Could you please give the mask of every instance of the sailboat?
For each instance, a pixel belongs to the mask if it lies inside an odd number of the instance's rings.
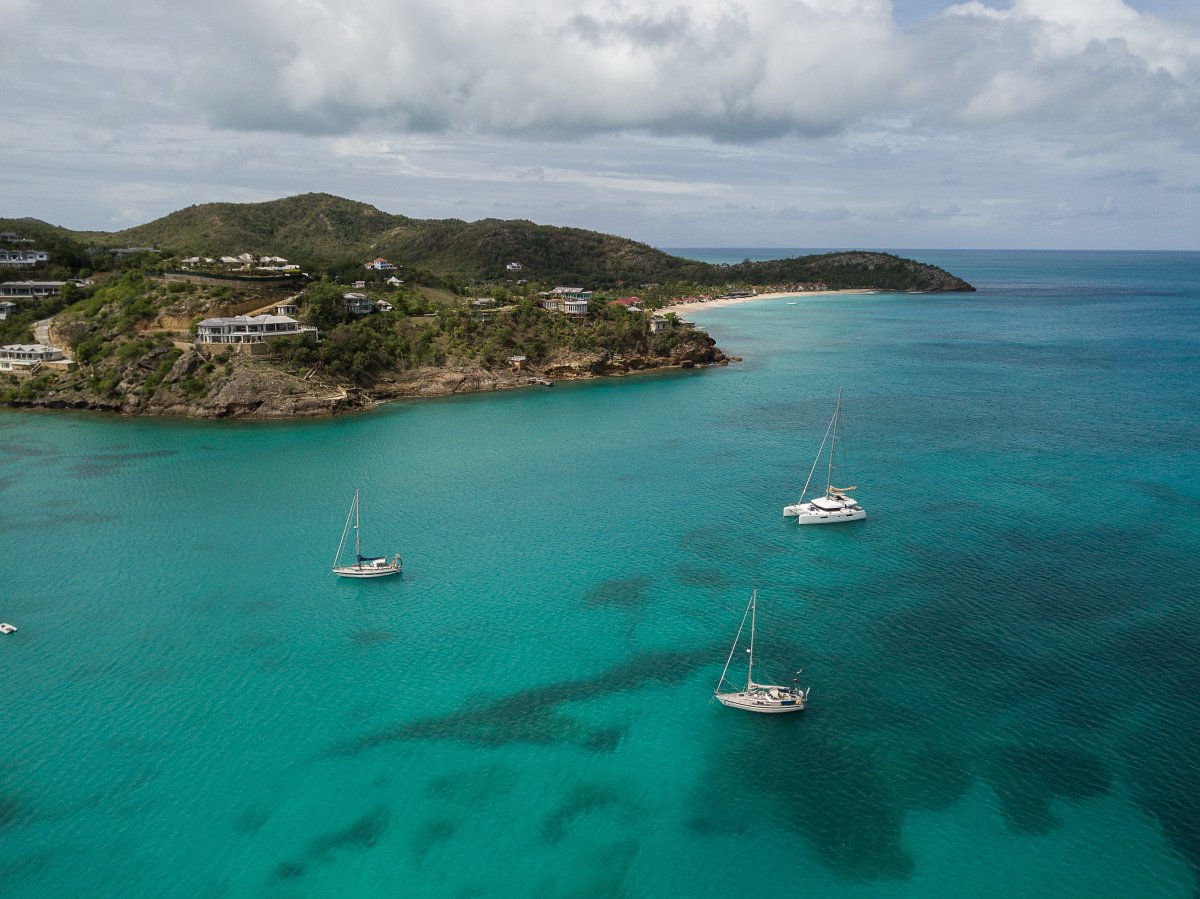
[[[842,398],[842,391],[839,387],[838,400],[832,417],[798,502],[783,508],[783,516],[788,517],[796,516],[799,524],[823,524],[865,519],[866,513],[859,503],[847,494],[856,490],[857,486],[835,487],[832,482],[839,435]],[[823,495],[805,501],[814,473],[824,451],[827,441],[830,445],[826,484]]]
[[[356,489],[333,564],[332,572],[339,577],[356,578],[374,578],[398,574],[401,569],[401,557],[397,553],[390,561],[385,557],[364,557],[361,552],[360,523],[360,491]],[[338,565],[352,526],[355,534],[355,562],[350,565]]]
[[[756,684],[753,679],[756,603],[757,592],[755,589],[748,604],[720,680],[714,692],[715,698],[725,706],[758,713],[776,714],[799,711],[805,708],[811,688],[799,689],[797,678],[793,678],[792,686]],[[748,650],[748,671],[746,687],[741,691],[721,693],[721,689],[748,616],[751,622],[750,644]]]

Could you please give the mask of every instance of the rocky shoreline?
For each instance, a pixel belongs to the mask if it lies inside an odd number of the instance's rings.
[[[427,398],[515,389],[657,371],[722,365],[739,360],[722,352],[709,337],[677,348],[669,357],[599,352],[559,353],[539,365],[527,365],[520,369],[491,370],[475,365],[423,368],[383,375],[368,386],[355,386],[281,371],[260,360],[232,357],[230,371],[205,396],[188,396],[182,387],[205,363],[207,358],[193,349],[185,350],[156,389],[147,394],[136,371],[120,383],[115,394],[103,395],[87,389],[82,378],[51,384],[37,395],[10,399],[7,404],[10,408],[92,411],[125,415],[237,420],[276,420],[323,417],[371,409],[382,403],[405,398]]]

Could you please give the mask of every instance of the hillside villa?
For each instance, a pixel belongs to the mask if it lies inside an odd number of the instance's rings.
[[[265,343],[272,338],[287,336],[310,336],[317,339],[317,331],[315,327],[301,325],[297,320],[286,315],[261,314],[254,316],[242,315],[230,317],[219,317],[202,320],[197,327],[196,347],[229,346],[237,351],[258,354],[269,351]]]
[[[0,373],[7,373],[19,376],[33,375],[43,368],[62,371],[70,371],[77,365],[58,347],[39,344],[19,345],[0,346]]]
[[[28,267],[48,262],[50,258],[49,252],[37,250],[10,250],[0,249],[0,266],[17,267]]]
[[[60,281],[14,281],[10,282],[0,283],[0,297],[7,298],[43,298],[60,294],[66,282]]]

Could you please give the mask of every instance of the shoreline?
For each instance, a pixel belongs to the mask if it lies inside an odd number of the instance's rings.
[[[855,288],[851,289],[760,293],[748,296],[729,297],[677,304],[654,310],[656,314],[672,313],[679,315],[688,312],[743,304],[762,300],[819,296],[871,294],[881,292],[877,289],[865,288]]]

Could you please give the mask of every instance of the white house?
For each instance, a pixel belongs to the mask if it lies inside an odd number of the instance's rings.
[[[298,304],[291,300],[290,300],[275,305],[275,313],[280,316],[290,316],[298,313]]]
[[[26,250],[8,250],[0,249],[0,265],[15,267],[31,266],[49,261],[49,255],[48,251]]]
[[[394,308],[392,304],[386,300],[380,300],[375,301],[374,306],[378,312],[392,312]]]
[[[584,316],[588,314],[589,301],[586,299],[568,298],[563,300],[562,306],[565,313],[571,315]]]
[[[653,316],[649,323],[651,332],[655,334],[665,331],[669,327],[669,322],[665,317],[657,316]]]
[[[377,271],[386,271],[395,270],[397,266],[380,257],[364,265],[365,268]]]
[[[75,367],[74,361],[68,358],[60,348],[41,344],[15,345],[0,346],[0,371],[19,375],[32,374],[43,367],[58,370],[69,370]]]
[[[520,262],[513,261],[506,264],[506,270],[510,272],[518,272],[523,270],[523,266]]]
[[[384,282],[388,285],[393,287],[397,287],[403,284],[405,282],[403,280],[399,279],[395,276],[391,276]]]
[[[309,335],[316,336],[317,329],[309,326],[303,326],[290,316],[262,314],[254,316],[241,315],[230,317],[219,317],[202,320],[197,327],[197,344],[209,345],[222,344],[258,344],[275,337],[284,336]]]
[[[17,305],[10,301],[6,300],[4,301],[0,301],[0,320],[5,320],[7,319],[16,313]]]

